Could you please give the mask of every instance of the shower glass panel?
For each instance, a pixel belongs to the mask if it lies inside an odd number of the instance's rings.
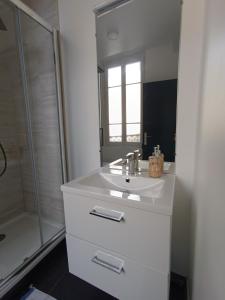
[[[0,145],[0,174],[6,164],[4,152],[7,159],[7,170],[0,178],[0,293],[5,280],[17,272],[24,263],[40,250],[46,243],[64,231],[64,216],[62,195],[60,187],[65,177],[63,173],[63,165],[60,130],[55,59],[54,52],[54,40],[53,33],[15,6],[8,0],[0,0]]]
[[[40,214],[42,236],[44,243],[57,233],[64,227],[64,217],[62,195],[60,188],[63,182],[62,165],[61,155],[58,105],[54,55],[54,48],[53,33],[49,31],[23,12],[20,12],[19,21],[19,25],[21,28],[21,40],[24,58],[25,72],[25,79],[27,83],[27,89],[30,112],[31,127],[32,133],[31,132],[34,151],[34,155],[38,193],[38,206]]]
[[[7,30],[0,30],[0,142],[5,152],[7,160],[7,167],[6,171],[0,178],[0,234],[3,238],[0,241],[0,281],[4,279],[42,246],[41,241],[39,219],[38,213],[30,208],[36,206],[36,201],[35,197],[34,174],[32,166],[32,155],[30,147],[30,137],[27,130],[27,116],[25,106],[23,86],[18,48],[16,22],[17,9],[6,1],[0,0],[0,17],[6,29]],[[3,151],[0,150],[0,173],[6,163],[5,162]]]

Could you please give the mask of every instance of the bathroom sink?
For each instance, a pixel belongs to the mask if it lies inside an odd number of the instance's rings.
[[[120,175],[105,173],[100,173],[101,177],[115,188],[115,187],[121,189],[129,190],[131,192],[138,192],[144,190],[153,188],[157,186],[163,187],[162,186],[164,182],[162,179],[158,179],[141,177],[132,176]]]
[[[122,196],[122,194],[133,194],[153,198],[160,198],[161,194],[164,184],[164,179],[156,179],[147,177],[135,176],[128,176],[124,174],[118,172],[118,174],[111,172],[101,172],[91,175],[79,180],[78,183],[83,186],[84,186],[88,189],[92,187],[100,189],[109,190],[111,195],[115,195]]]
[[[104,201],[114,202],[120,204],[122,200],[124,205],[125,204],[132,207],[144,209],[163,214],[170,215],[172,214],[173,199],[174,192],[175,176],[172,174],[165,174],[160,178],[150,178],[147,172],[142,172],[136,175],[128,175],[126,169],[118,169],[110,168],[110,166],[105,166],[107,167],[100,168],[94,171],[89,175],[82,177],[63,185],[61,189],[64,192],[84,196],[91,197],[96,200],[97,199]]]

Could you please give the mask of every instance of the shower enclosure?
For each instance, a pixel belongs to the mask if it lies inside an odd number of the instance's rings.
[[[62,195],[60,191],[60,185],[66,181],[66,172],[61,93],[57,40],[57,32],[37,15],[21,2],[17,0],[0,0],[0,146],[0,274],[0,297],[34,264],[62,238],[64,233],[64,217]]]

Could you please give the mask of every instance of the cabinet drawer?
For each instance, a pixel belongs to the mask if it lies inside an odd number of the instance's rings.
[[[119,253],[157,271],[169,273],[170,267],[170,217],[120,205],[87,197],[64,194],[65,216],[67,233]],[[116,220],[113,219],[115,216]]]
[[[168,300],[168,287],[169,277],[165,274],[151,270],[136,263],[124,257],[87,242],[71,236],[67,234],[67,247],[69,263],[69,271],[73,274],[117,298],[121,300]]]

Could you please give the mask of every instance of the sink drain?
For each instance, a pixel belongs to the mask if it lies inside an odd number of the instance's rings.
[[[0,242],[4,240],[6,237],[6,235],[4,234],[0,234]]]

